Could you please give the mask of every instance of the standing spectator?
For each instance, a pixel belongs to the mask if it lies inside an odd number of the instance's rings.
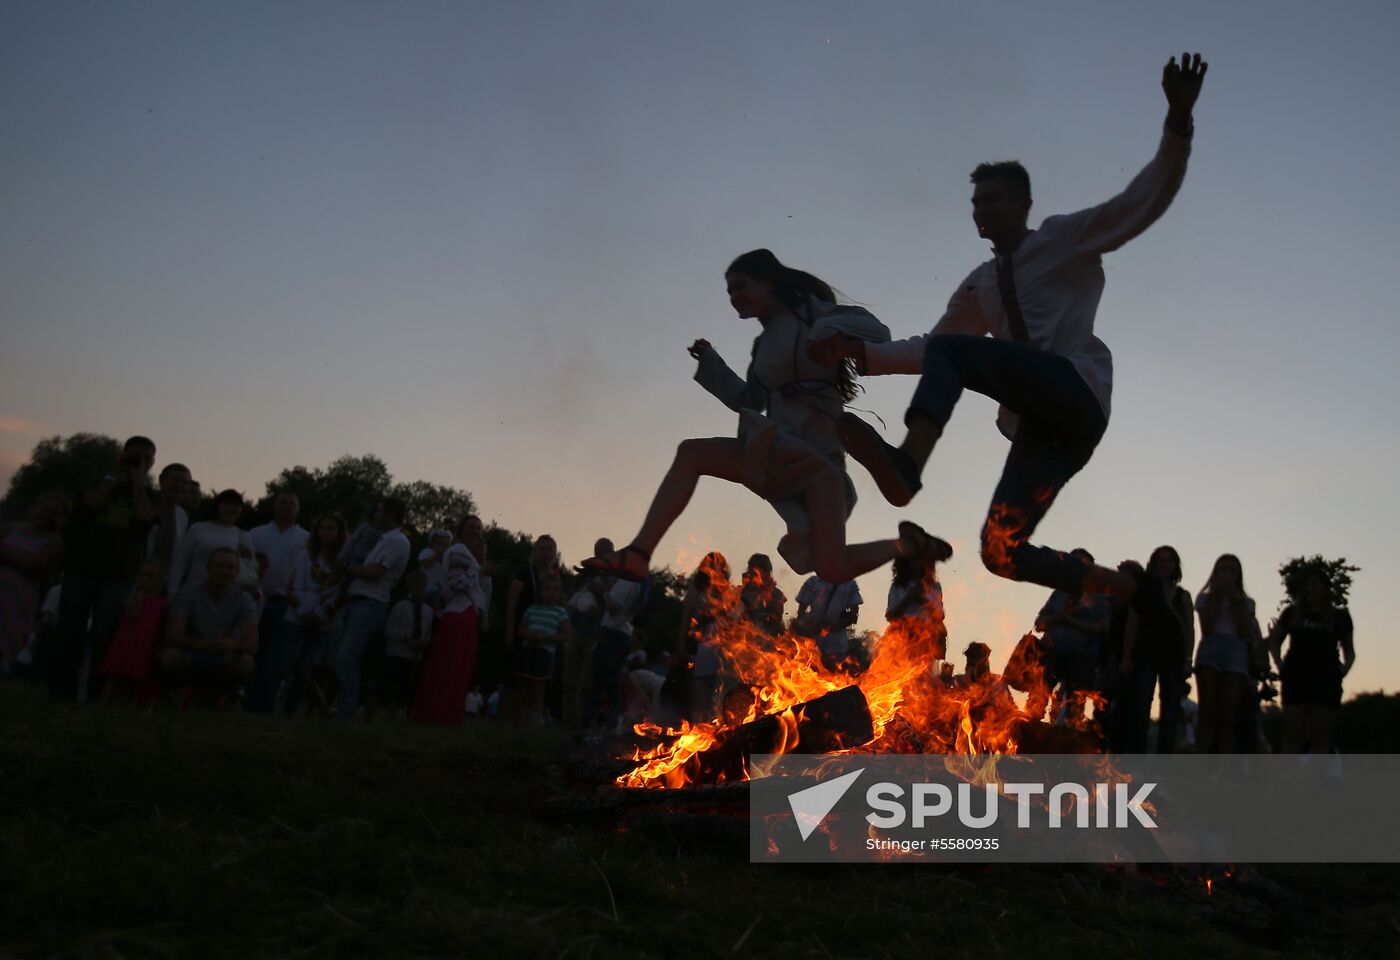
[[[87,490],[64,529],[64,573],[57,647],[48,661],[50,693],[57,699],[76,699],[85,649],[91,653],[86,695],[95,696],[99,689],[99,668],[125,609],[125,601],[135,579],[155,510],[149,488],[149,476],[156,454],[155,443],[146,437],[134,436],[125,442],[116,468]]]
[[[206,577],[183,588],[171,600],[164,630],[164,644],[157,656],[157,669],[166,686],[176,688],[188,685],[226,694],[249,680],[253,673],[258,640],[256,606],[251,596],[237,585],[241,559],[233,548],[216,548],[208,555]]]
[[[591,688],[591,661],[599,639],[606,595],[616,579],[580,567],[575,592],[566,605],[571,621],[571,640],[565,657],[562,699],[563,722],[572,730],[585,725],[583,713],[585,690]],[[604,555],[615,550],[612,541],[606,537],[595,540],[594,555]]]
[[[682,706],[685,717],[693,723],[707,722],[715,719],[720,709],[719,698],[725,667],[721,621],[735,618],[730,569],[725,555],[716,551],[706,555],[692,576],[682,603],[682,634],[676,655],[690,663],[681,692]]]
[[[257,590],[259,583],[254,545],[249,532],[238,527],[244,508],[244,498],[237,490],[225,489],[214,498],[214,520],[194,522],[176,544],[168,577],[168,588],[172,599],[184,586],[201,583],[207,574],[209,557],[216,549],[231,549],[240,559],[237,584],[251,593]]]
[[[1110,627],[1112,612],[1108,597],[1104,594],[1087,592],[1082,588],[1078,591],[1055,589],[1038,615],[1036,625],[1048,642],[1045,683],[1048,690],[1057,690],[1056,700],[1070,706],[1067,716],[1082,717],[1084,694],[1094,687],[1096,666]],[[1094,559],[1086,549],[1078,548],[1071,552],[1082,563],[1092,567]]]
[[[601,721],[604,733],[613,731],[621,714],[621,700],[619,686],[625,660],[632,647],[635,618],[642,588],[639,582],[618,578],[604,578],[608,582],[602,598],[602,610],[592,657],[590,691],[582,718],[585,728]]]
[[[9,674],[16,657],[27,643],[34,628],[34,618],[39,606],[40,591],[55,571],[62,556],[62,528],[68,512],[68,501],[59,493],[45,493],[35,502],[28,522],[0,524],[0,675]]]
[[[546,683],[553,674],[553,659],[560,646],[567,643],[570,635],[570,625],[567,611],[563,605],[563,593],[560,577],[556,574],[542,577],[537,584],[538,590],[535,600],[524,612],[520,626],[521,654],[516,663],[516,677],[523,695],[514,701],[516,709],[514,726],[518,729],[541,727],[545,722],[544,700]]]
[[[404,501],[388,496],[380,502],[372,521],[381,534],[362,564],[347,564],[346,574],[350,581],[347,593],[344,624],[337,665],[340,690],[339,716],[347,720],[354,717],[359,705],[362,664],[367,650],[381,633],[388,615],[390,595],[406,569],[411,545],[401,530],[405,509]]]
[[[1217,558],[1207,583],[1195,601],[1202,637],[1196,653],[1195,671],[1199,692],[1198,746],[1201,752],[1236,753],[1238,717],[1251,676],[1252,646],[1263,643],[1255,614],[1255,601],[1246,594],[1240,560],[1231,553]]]
[[[250,699],[250,707],[255,712],[271,714],[291,657],[293,637],[285,627],[290,586],[296,559],[304,554],[310,533],[296,523],[299,511],[299,498],[292,491],[281,491],[274,498],[272,521],[253,529],[249,534],[255,551],[267,557],[267,568],[260,581],[263,602],[259,626],[259,645],[255,678]]]
[[[1116,753],[1131,752],[1128,745],[1132,734],[1133,713],[1129,688],[1123,677],[1122,668],[1128,615],[1131,609],[1130,603],[1120,598],[1110,596],[1111,617],[1102,656],[1096,670],[1099,690],[1106,700],[1104,723],[1100,726],[1106,736],[1109,751]],[[1117,567],[1118,571],[1136,579],[1146,576],[1146,569],[1137,560],[1123,560]]]
[[[447,577],[446,565],[443,561],[444,554],[453,542],[453,535],[448,529],[436,528],[429,534],[429,546],[418,553],[419,569],[423,570],[427,578],[427,591],[424,599],[435,611],[441,608],[443,588]]]
[[[1355,662],[1352,618],[1347,608],[1338,604],[1328,577],[1316,567],[1285,583],[1290,601],[1269,633],[1268,646],[1280,676],[1285,728],[1284,751],[1292,753],[1329,753],[1333,748],[1333,733],[1342,695],[1342,681]],[[1291,640],[1286,656],[1282,652],[1284,638]]]
[[[493,576],[497,569],[495,564],[488,559],[483,524],[481,517],[469,514],[457,529],[457,543],[463,545],[477,563],[478,574],[473,601],[477,609],[479,633],[484,633],[488,625],[494,589]]]
[[[438,725],[456,725],[462,721],[468,692],[474,685],[481,624],[489,602],[489,577],[483,569],[485,547],[481,519],[473,515],[467,517],[458,529],[460,541],[449,547],[444,555],[445,578],[442,597],[442,613],[432,636],[409,717],[413,722]]]
[[[1176,743],[1181,703],[1190,673],[1192,652],[1195,646],[1194,616],[1189,592],[1179,586],[1182,576],[1180,556],[1172,546],[1165,545],[1153,550],[1147,567],[1159,580],[1167,602],[1165,606],[1150,605],[1145,615],[1132,608],[1127,613],[1121,674],[1127,687],[1121,708],[1127,710],[1124,749],[1131,753],[1146,753],[1151,706],[1155,689],[1159,689],[1159,723],[1156,749],[1158,753],[1171,753]]]
[[[158,559],[150,558],[142,562],[135,587],[127,598],[125,614],[116,632],[100,671],[105,680],[102,692],[102,703],[134,703],[151,674],[151,664],[160,643],[160,632],[166,606],[166,565]]]
[[[350,535],[345,545],[340,560],[346,567],[363,564],[383,533],[371,519],[359,525]],[[378,511],[380,501],[376,501],[370,506],[369,515],[372,519]]]
[[[185,485],[183,494],[180,500],[190,522],[200,518],[204,503],[204,496],[201,483],[191,477]]]
[[[891,627],[917,631],[916,636],[927,633],[931,642],[931,659],[939,661],[947,660],[947,636],[942,586],[937,580],[935,564],[918,558],[897,557],[892,566],[892,584],[888,595],[885,616]]]
[[[803,585],[796,598],[798,608],[793,627],[799,634],[817,640],[823,668],[834,671],[847,657],[850,647],[849,628],[857,622],[863,599],[854,579],[833,584],[814,574]]]
[[[340,515],[332,513],[321,517],[314,526],[314,534],[294,560],[285,627],[292,636],[290,647],[295,651],[290,685],[284,706],[284,715],[293,717],[309,684],[314,686],[318,707],[324,715],[328,714],[333,700],[335,649],[337,606],[344,584],[343,570],[339,558],[347,540],[346,523]]]
[[[639,649],[628,655],[623,676],[621,697],[624,707],[623,721],[629,726],[654,720],[657,714],[660,698],[660,691],[665,679],[647,667],[647,653]]]
[[[953,689],[967,693],[969,713],[975,728],[989,712],[994,716],[1004,717],[1016,712],[1016,705],[1007,684],[1001,676],[992,672],[990,663],[991,649],[986,643],[973,642],[964,650],[965,662],[964,672],[953,679]]]
[[[512,579],[508,587],[506,602],[506,623],[505,627],[507,655],[511,664],[510,675],[516,676],[515,661],[520,655],[520,627],[525,611],[538,598],[538,586],[543,577],[560,576],[557,544],[552,536],[546,534],[538,537],[533,545],[530,559],[525,569]],[[507,702],[517,691],[523,695],[525,688],[511,682],[503,694]],[[503,711],[503,715],[514,716],[518,708],[508,702]]]
[[[422,570],[413,570],[403,578],[408,595],[394,606],[388,617],[384,630],[386,644],[384,663],[380,672],[377,695],[378,705],[388,709],[392,718],[414,702],[415,682],[419,665],[433,635],[433,610],[426,600],[428,577]],[[460,722],[462,712],[459,708],[455,722]]]
[[[468,694],[465,705],[465,712],[468,717],[478,718],[483,714],[485,707],[485,701],[478,686],[474,687]]]
[[[189,515],[182,503],[187,485],[191,482],[190,470],[184,464],[170,463],[163,468],[158,477],[159,489],[155,504],[156,515],[153,526],[147,536],[145,557],[161,560],[163,566],[168,566],[173,556],[174,546],[185,534],[189,525]]]
[[[766,554],[756,553],[749,558],[746,571],[742,579],[741,600],[747,619],[764,632],[774,636],[782,632],[786,598],[774,579],[771,559]]]

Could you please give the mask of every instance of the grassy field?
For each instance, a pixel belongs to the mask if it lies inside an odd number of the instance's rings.
[[[11,680],[0,685],[0,955],[100,957],[736,957],[1036,957],[1091,954],[1117,957],[1394,956],[1400,937],[1400,868],[1268,868],[1258,873],[1288,893],[1287,907],[1266,924],[1184,884],[1160,885],[1134,874],[1092,868],[784,867],[750,865],[742,845],[698,846],[669,834],[556,826],[531,815],[533,803],[560,793],[557,737],[509,737],[482,723],[444,732],[388,723],[371,726],[273,720],[234,713],[55,708],[35,689]]]

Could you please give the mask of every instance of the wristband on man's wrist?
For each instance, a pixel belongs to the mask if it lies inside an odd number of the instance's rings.
[[[1194,121],[1192,117],[1187,117],[1184,122],[1179,121],[1175,122],[1170,119],[1166,121],[1165,126],[1173,132],[1185,139],[1189,139],[1193,136],[1194,130]]]

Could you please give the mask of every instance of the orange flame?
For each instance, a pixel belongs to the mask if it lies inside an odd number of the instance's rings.
[[[772,634],[753,613],[772,581],[749,576],[743,584],[731,584],[723,558],[711,553],[701,565],[704,615],[690,626],[723,652],[726,709],[704,723],[683,723],[668,732],[654,726],[637,726],[638,734],[667,737],[657,747],[635,756],[637,766],[617,781],[622,786],[678,788],[694,782],[697,757],[718,745],[726,732],[762,717],[777,716],[781,729],[773,753],[791,752],[798,740],[798,719],[791,708],[853,684],[862,690],[871,713],[874,736],[870,742],[849,747],[864,752],[958,754],[968,757],[1018,753],[1027,724],[1039,722],[1050,696],[1038,653],[1040,638],[1028,633],[1009,660],[1003,676],[991,671],[985,644],[971,645],[985,652],[956,677],[945,673],[946,630],[941,611],[926,606],[915,615],[896,619],[874,642],[869,668],[855,674],[824,669],[817,642],[786,629]],[[1073,720],[1079,730],[1091,734],[1097,723],[1086,716]],[[1026,694],[1027,710],[1018,706],[1011,690]],[[1010,535],[996,542],[1014,543]]]

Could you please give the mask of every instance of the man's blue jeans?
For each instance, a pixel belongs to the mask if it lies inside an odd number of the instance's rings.
[[[996,575],[1078,593],[1091,565],[1062,552],[1028,542],[1060,490],[1088,461],[1108,425],[1097,399],[1070,360],[1018,342],[962,335],[937,335],[928,339],[920,380],[906,416],[906,425],[916,416],[925,416],[941,426],[946,425],[964,388],[988,396],[1017,414],[1020,422],[982,531],[982,555],[985,566]]]
[[[337,661],[337,672],[340,688],[339,715],[343,720],[353,718],[359,706],[362,660],[366,650],[383,629],[388,617],[389,603],[362,596],[353,596],[346,605],[342,639]]]

